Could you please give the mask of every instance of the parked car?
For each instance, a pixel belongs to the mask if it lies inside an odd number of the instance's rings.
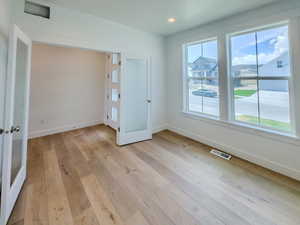
[[[215,97],[217,96],[217,92],[213,90],[203,89],[199,89],[197,90],[192,92],[192,94],[196,96],[211,97]]]

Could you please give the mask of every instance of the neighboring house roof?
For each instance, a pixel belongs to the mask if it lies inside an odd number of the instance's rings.
[[[213,72],[217,70],[217,63],[216,59],[209,58],[200,56],[200,57],[195,60],[194,62],[189,64],[189,68],[190,67],[192,72],[200,72],[202,71]]]
[[[257,66],[258,65],[250,65],[244,64],[236,65],[232,67],[232,74],[235,76],[239,76],[243,77],[248,76],[256,76],[257,74],[257,70],[258,68],[258,73],[259,75],[268,76],[287,76],[290,74],[289,59],[289,55],[287,51],[265,64]]]
[[[257,69],[258,69],[259,74],[266,76],[287,76],[290,74],[289,57],[289,53],[286,51],[276,58],[267,63],[263,65],[259,65],[259,67],[256,65],[250,65],[244,64],[236,65],[232,67],[232,74],[235,76],[255,76],[257,73]],[[207,75],[214,75],[214,72],[217,72],[218,68],[216,59],[199,56],[194,62],[189,64],[190,70],[192,72],[207,72]]]

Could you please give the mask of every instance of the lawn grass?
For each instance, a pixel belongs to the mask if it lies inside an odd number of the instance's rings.
[[[267,119],[260,118],[260,122],[262,126],[271,127],[280,130],[284,131],[289,132],[291,131],[291,127],[289,123],[283,122]],[[243,115],[239,115],[241,116],[238,116],[237,120],[249,123],[253,123],[257,124],[258,122],[258,118],[253,116]]]
[[[239,89],[241,90],[235,90],[234,92],[235,96],[247,97],[251,96],[256,93],[256,90],[245,90]]]

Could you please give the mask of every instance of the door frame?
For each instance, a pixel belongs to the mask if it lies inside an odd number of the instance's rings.
[[[2,172],[1,217],[1,223],[5,224],[7,222],[16,201],[26,178],[27,154],[28,127],[29,113],[30,78],[31,72],[31,60],[32,42],[29,37],[25,34],[15,25],[13,25],[9,41],[8,63],[6,84],[5,103],[5,121],[4,125],[7,132],[4,136],[3,153],[7,158],[3,161]],[[23,143],[22,160],[22,165],[17,175],[14,180],[13,184],[11,186],[11,172],[12,146],[13,134],[9,132],[12,126],[14,121],[14,104],[15,92],[16,70],[16,62],[17,44],[18,38],[28,46],[27,59],[27,75],[25,107],[23,139],[24,145]]]
[[[104,124],[118,131],[119,125],[120,103],[121,94],[120,93],[120,87],[121,65],[120,67],[121,59],[121,53],[117,52],[112,52],[108,53],[106,53],[107,55],[106,60],[106,64],[105,85],[105,107]],[[118,110],[117,115],[117,121],[113,121],[112,118],[112,107],[116,108]],[[112,101],[112,89],[116,89],[118,92],[117,101]],[[113,78],[113,71],[116,71],[114,70],[118,70],[118,82],[114,83],[112,80]],[[114,54],[118,55],[118,60],[117,64],[113,64],[112,62],[112,58]]]
[[[148,108],[147,125],[147,130],[141,131],[132,132],[129,134],[125,132],[125,120],[123,110],[125,105],[124,98],[121,97],[120,102],[120,113],[119,118],[120,128],[117,133],[117,144],[120,145],[124,145],[141,141],[152,139],[152,91],[151,93],[152,88],[151,83],[152,85],[151,66],[151,57],[142,56],[134,55],[128,55],[123,52],[122,54],[121,52],[121,64],[120,87],[120,92],[121,96],[124,96],[125,87],[124,86],[124,82],[122,82],[122,81],[126,75],[126,59],[135,59],[144,60],[146,64],[147,80],[147,97],[148,105],[147,103]]]
[[[5,92],[7,72],[8,52],[8,47],[9,43],[8,42],[8,38],[0,34],[0,107],[2,107],[0,110],[0,127],[1,129],[5,129],[4,118],[5,110]],[[4,132],[0,137],[0,164],[1,168],[0,171],[2,171],[2,167],[3,159],[2,161],[3,154],[2,150],[3,146]],[[2,176],[1,174],[0,180],[2,180]],[[0,188],[2,189],[2,184]],[[1,181],[0,184],[2,183]]]

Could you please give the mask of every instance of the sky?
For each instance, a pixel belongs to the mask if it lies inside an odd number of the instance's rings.
[[[257,37],[258,59],[259,60],[258,64],[265,64],[278,57],[284,52],[288,51],[288,27],[286,26],[279,27],[270,29],[257,32]],[[256,42],[255,33],[250,33],[231,37],[232,60],[232,64],[235,65],[245,64],[256,65]],[[188,62],[191,63],[195,61],[200,56],[217,59],[217,40],[188,46]]]
[[[208,58],[212,58],[217,59],[217,41],[215,40],[213,41],[211,41],[201,44],[190,45],[188,48],[188,62],[191,63],[192,63],[201,56],[207,57]],[[203,55],[202,55],[202,51],[203,51]]]
[[[261,31],[257,33],[257,44],[258,64],[260,65],[265,64],[276,58],[288,50],[288,26],[276,28]],[[232,57],[232,65],[249,64],[256,65],[256,42],[255,33],[248,33],[248,34],[237,36],[232,37],[231,41]]]

